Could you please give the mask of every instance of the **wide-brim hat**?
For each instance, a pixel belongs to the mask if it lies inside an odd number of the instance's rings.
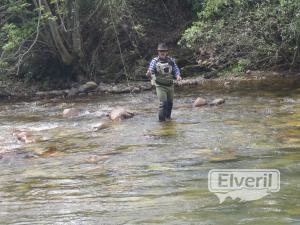
[[[160,43],[159,45],[158,43],[157,51],[168,51],[168,48],[166,44],[164,43]]]

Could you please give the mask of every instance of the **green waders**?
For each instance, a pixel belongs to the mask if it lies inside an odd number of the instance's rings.
[[[171,119],[171,114],[173,106],[174,87],[174,84],[173,84],[169,86],[158,84],[156,84],[156,91],[158,98],[160,102],[159,107],[159,111],[158,115],[159,117],[159,121],[164,121],[167,119]]]

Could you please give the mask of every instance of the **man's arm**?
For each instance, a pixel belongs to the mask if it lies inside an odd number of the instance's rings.
[[[174,74],[174,78],[178,81],[182,80],[180,70],[175,61],[175,59],[171,58],[171,59],[173,62],[173,68]]]
[[[146,74],[151,80],[151,75],[154,74],[155,74],[156,66],[156,60],[155,59],[151,59],[153,60],[151,61]]]

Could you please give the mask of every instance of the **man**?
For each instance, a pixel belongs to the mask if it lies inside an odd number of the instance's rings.
[[[163,43],[159,43],[157,49],[158,53],[158,57],[156,57],[151,61],[146,75],[151,78],[154,83],[156,87],[156,92],[160,102],[159,107],[159,121],[165,121],[171,119],[171,115],[173,104],[174,87],[173,80],[174,78],[178,81],[182,80],[179,68],[176,64],[174,59],[168,56],[168,47]]]

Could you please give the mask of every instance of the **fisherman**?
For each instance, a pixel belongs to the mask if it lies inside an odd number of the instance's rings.
[[[179,68],[178,67],[175,62],[175,59],[168,56],[168,46],[164,43],[159,43],[157,49],[159,55],[151,60],[148,70],[146,74],[151,80],[152,84],[156,86],[156,92],[160,102],[159,107],[159,112],[158,114],[160,122],[172,119],[171,118],[171,114],[173,106],[174,85],[173,80],[175,79],[178,81],[182,80]]]

